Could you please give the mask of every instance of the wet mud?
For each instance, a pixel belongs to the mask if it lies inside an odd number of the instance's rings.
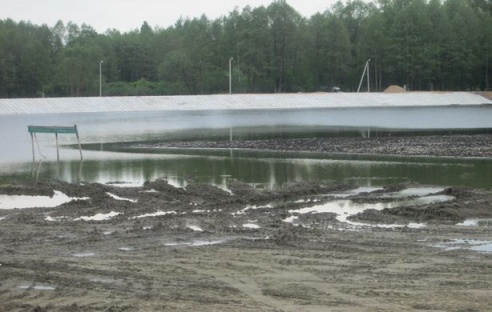
[[[24,185],[5,185],[0,187],[0,194],[48,195],[61,192],[75,199],[53,208],[0,209],[0,311],[492,311],[492,253],[473,250],[491,243],[491,226],[458,226],[468,219],[492,219],[492,190],[444,187],[432,193],[418,195],[401,192],[410,189],[425,189],[424,185],[408,184],[390,185],[382,189],[355,191],[355,186],[327,182],[321,183],[297,182],[276,191],[260,189],[240,181],[230,180],[226,190],[205,184],[191,183],[184,189],[172,187],[165,179],[146,182],[142,187],[123,187],[117,184],[71,184],[59,181]],[[340,218],[350,213],[349,207],[337,212],[299,213],[302,209],[325,205],[336,200],[367,205],[405,201],[428,196],[449,196],[449,200],[431,203],[401,205],[393,208],[371,209],[350,216],[342,223]]]
[[[243,149],[302,152],[311,152],[333,154],[389,155],[410,156],[466,157],[476,157],[487,158],[492,157],[492,136],[487,134],[465,135],[451,135],[408,136],[358,137],[299,138],[295,139],[286,138],[265,140],[208,141],[172,142],[165,142],[149,145],[142,144],[126,145],[125,147],[143,150],[147,149],[170,148],[193,148],[216,149]]]

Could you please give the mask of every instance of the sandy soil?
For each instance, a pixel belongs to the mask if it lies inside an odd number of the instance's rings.
[[[185,189],[174,188],[161,179],[137,188],[125,188],[120,185],[70,184],[60,182],[1,186],[0,194],[26,194],[52,196],[56,189],[72,197],[88,197],[82,200],[74,200],[58,207],[0,210],[0,311],[362,311],[492,311],[492,254],[472,250],[478,241],[492,241],[491,226],[456,226],[468,218],[492,218],[492,191],[450,188],[433,195],[453,196],[453,200],[434,204],[408,205],[379,211],[369,210],[349,220],[368,224],[355,226],[338,221],[334,213],[300,214],[292,211],[333,201],[335,196],[353,188],[349,185],[297,183],[275,192],[254,188],[239,181],[229,182],[229,192],[208,185],[192,184]],[[342,197],[356,203],[391,202],[395,191],[421,186],[415,185],[392,185],[384,189]],[[385,228],[380,224],[396,224],[402,227]],[[298,216],[298,223],[285,222],[291,217]],[[409,225],[425,223],[424,227]]]

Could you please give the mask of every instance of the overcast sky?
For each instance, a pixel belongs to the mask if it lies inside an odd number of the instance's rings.
[[[204,13],[210,20],[226,15],[237,7],[241,9],[247,5],[254,7],[263,5],[267,6],[274,0],[0,0],[0,19],[10,18],[17,22],[22,21],[29,21],[36,25],[46,24],[51,27],[55,25],[58,20],[62,20],[65,24],[71,21],[79,25],[85,23],[95,28],[97,32],[103,33],[108,29],[115,29],[125,32],[140,28],[143,22],[147,21],[151,27],[159,26],[165,28],[174,24],[180,17],[187,18],[199,17]],[[318,12],[323,12],[338,0],[288,0],[287,2],[303,16],[309,17]]]

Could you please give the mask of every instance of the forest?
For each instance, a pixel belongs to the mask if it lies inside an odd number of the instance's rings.
[[[410,90],[472,91],[489,89],[492,75],[492,0],[377,0],[370,2],[358,0],[340,1],[327,10],[308,17],[302,16],[284,0],[274,0],[267,6],[238,8],[215,20],[210,20],[204,15],[199,18],[179,20],[167,28],[151,27],[143,20],[141,28],[125,33],[110,28],[104,33],[97,33],[90,25],[59,22],[54,26],[34,25],[27,21],[0,20],[0,98],[99,96],[101,79],[103,96],[170,95],[218,94],[229,92],[229,62],[231,66],[232,93],[326,92],[336,86],[345,92],[356,91],[365,65],[369,59],[370,91],[381,91],[390,85],[406,86]],[[367,85],[363,84],[361,91],[367,91]]]

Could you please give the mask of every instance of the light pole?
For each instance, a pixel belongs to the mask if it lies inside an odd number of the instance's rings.
[[[232,63],[233,59],[232,56],[229,60],[229,94],[232,94]]]
[[[103,60],[101,60],[99,64],[99,78],[100,78],[99,85],[100,89],[99,87],[100,94],[99,95],[101,98],[102,94],[102,66]]]

